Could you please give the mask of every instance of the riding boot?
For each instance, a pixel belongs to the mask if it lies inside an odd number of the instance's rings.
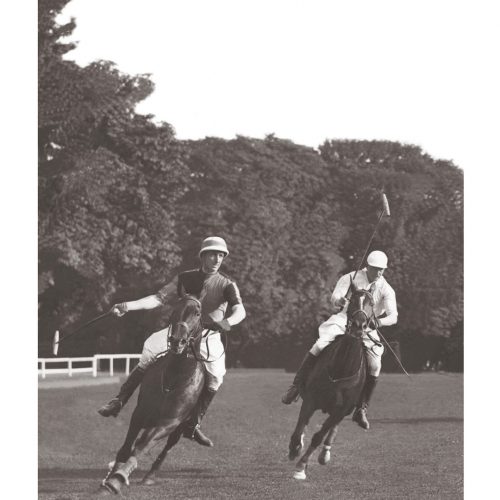
[[[282,397],[282,402],[285,404],[290,404],[298,400],[299,394],[299,389],[302,383],[306,381],[308,376],[312,369],[315,365],[317,357],[312,354],[308,352],[305,357],[300,366],[291,385],[286,392]]]
[[[99,414],[105,417],[112,416],[116,417],[132,395],[135,390],[142,381],[145,371],[142,367],[136,366],[132,371],[125,382],[121,387],[118,395],[98,410]]]
[[[196,407],[191,418],[186,422],[186,426],[183,433],[183,436],[188,438],[194,440],[201,445],[209,447],[213,447],[213,442],[206,436],[202,433],[200,428],[201,422],[210,404],[218,391],[204,386]]]
[[[351,419],[356,422],[361,427],[366,430],[368,430],[370,426],[369,422],[367,419],[367,408],[372,395],[379,378],[372,375],[367,375],[365,383],[359,400],[355,410]]]

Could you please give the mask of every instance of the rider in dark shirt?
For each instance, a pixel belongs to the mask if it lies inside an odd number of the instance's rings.
[[[116,316],[121,316],[128,311],[150,309],[170,304],[179,297],[187,293],[197,296],[202,305],[202,324],[206,328],[200,348],[201,355],[206,359],[205,365],[207,379],[197,407],[197,414],[193,416],[184,434],[205,446],[213,446],[213,442],[200,431],[200,423],[209,405],[223,381],[225,371],[225,354],[219,331],[227,332],[235,325],[239,323],[245,318],[246,314],[237,285],[234,281],[218,272],[223,260],[229,253],[225,241],[217,236],[204,239],[199,253],[201,264],[199,269],[182,272],[177,277],[154,294],[138,300],[115,305],[112,310]],[[167,327],[153,334],[146,340],[138,366],[133,370],[115,398],[97,411],[104,416],[117,416],[120,411],[142,380],[145,370],[156,360],[157,356],[167,350]],[[229,306],[229,316],[225,316]]]

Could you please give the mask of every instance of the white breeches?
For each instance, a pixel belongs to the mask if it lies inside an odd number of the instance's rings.
[[[336,337],[345,333],[345,327],[337,323],[334,318],[335,314],[319,326],[319,338],[310,350],[311,355],[318,356],[323,349],[333,341]],[[379,376],[381,369],[381,358],[385,347],[376,345],[367,335],[363,335],[363,343],[366,348],[366,355],[368,367],[368,373],[375,377]],[[380,340],[376,330],[374,330],[369,332],[372,337],[378,341]]]
[[[203,337],[200,348],[201,357],[208,359],[204,364],[207,378],[206,383],[208,389],[217,390],[221,385],[226,372],[224,347],[221,341],[220,332],[211,332],[207,337]],[[140,368],[145,369],[151,365],[159,355],[167,352],[167,342],[168,328],[153,333],[145,342],[139,363]],[[208,331],[204,330],[203,335]]]

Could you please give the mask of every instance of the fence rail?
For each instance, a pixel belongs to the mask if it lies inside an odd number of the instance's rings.
[[[38,373],[44,380],[48,374],[68,374],[69,378],[75,373],[92,373],[96,378],[98,371],[103,371],[101,361],[105,360],[109,360],[109,375],[114,376],[114,364],[115,360],[125,360],[125,374],[129,375],[131,360],[138,360],[142,356],[139,354],[98,354],[91,357],[55,358],[38,358]],[[50,364],[66,364],[66,367],[48,368]],[[87,364],[90,366],[75,367],[74,364]]]

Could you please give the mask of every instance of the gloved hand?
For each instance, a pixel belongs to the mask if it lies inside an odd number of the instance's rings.
[[[128,303],[124,302],[122,303],[116,304],[112,306],[111,311],[112,314],[118,317],[122,317],[124,315],[128,312],[127,304]]]
[[[380,322],[376,317],[372,317],[370,320],[368,325],[369,329],[374,330],[379,328],[382,326]]]
[[[205,324],[205,328],[215,331],[224,332],[228,332],[231,330],[231,326],[227,320],[225,319],[224,319],[220,321],[215,321],[206,325]]]
[[[348,303],[348,299],[345,297],[340,297],[340,298],[336,300],[335,305],[336,306],[340,308],[342,308]]]
[[[345,297],[341,297],[335,301],[333,305],[333,314],[337,314],[341,312],[346,304],[348,303],[348,299]]]

